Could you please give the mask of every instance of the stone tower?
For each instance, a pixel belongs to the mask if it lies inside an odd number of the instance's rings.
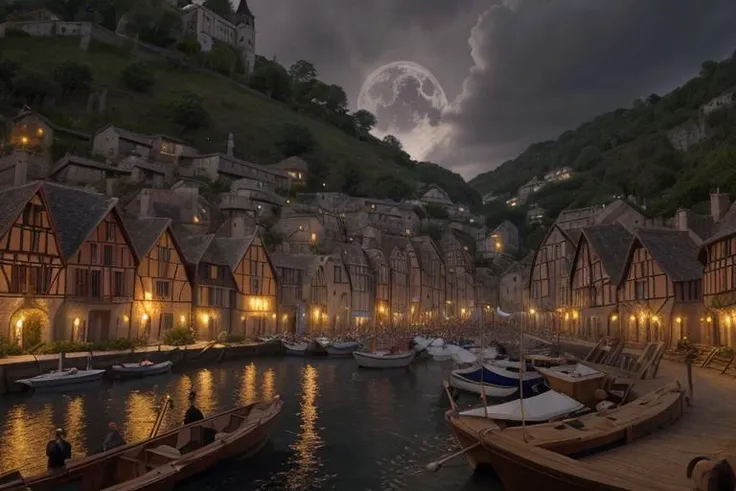
[[[235,23],[237,30],[237,44],[241,52],[246,69],[246,73],[252,73],[255,62],[255,43],[256,39],[255,23],[255,19],[247,4],[247,0],[240,0],[235,16]]]

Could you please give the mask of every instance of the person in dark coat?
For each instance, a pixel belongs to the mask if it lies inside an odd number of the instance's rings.
[[[102,451],[104,452],[108,450],[116,447],[121,446],[126,444],[126,442],[118,430],[117,426],[115,422],[110,422],[108,426],[109,430],[102,445]]]
[[[715,461],[702,456],[698,456],[691,460],[687,467],[686,474],[687,478],[692,480],[695,491],[733,491],[736,487],[736,474],[728,462],[724,460]]]
[[[189,407],[185,413],[184,424],[185,425],[198,421],[203,420],[204,416],[202,412],[197,408],[195,404],[196,398],[196,392],[190,390],[189,397]]]
[[[66,460],[71,458],[71,446],[64,438],[64,430],[59,427],[56,431],[55,438],[47,443],[46,454],[48,459],[47,463],[49,470],[64,468]]]

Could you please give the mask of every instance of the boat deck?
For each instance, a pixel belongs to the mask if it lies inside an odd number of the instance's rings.
[[[646,476],[655,476],[663,489],[691,491],[693,486],[686,478],[686,467],[690,460],[697,456],[714,457],[719,454],[730,460],[732,467],[736,467],[736,425],[736,378],[726,377],[713,370],[693,368],[693,384],[694,394],[693,407],[686,407],[683,415],[677,423],[635,443],[581,459],[590,470],[605,469],[621,475]],[[662,360],[658,379],[638,381],[634,389],[640,394],[661,385],[664,380],[678,379],[683,387],[687,389],[687,378],[685,365]]]

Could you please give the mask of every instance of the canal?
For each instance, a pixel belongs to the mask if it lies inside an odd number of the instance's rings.
[[[388,370],[359,370],[352,359],[306,358],[286,357],[227,362],[182,373],[134,381],[104,383],[96,388],[74,393],[42,393],[4,396],[0,401],[0,472],[20,468],[26,475],[45,470],[45,445],[56,427],[65,428],[75,456],[97,452],[104,438],[108,421],[116,421],[129,442],[141,440],[148,436],[157,414],[157,408],[163,396],[169,394],[175,403],[164,425],[171,427],[180,424],[187,406],[186,399],[190,388],[197,392],[198,405],[205,415],[280,394],[285,405],[272,434],[270,445],[250,461],[229,461],[178,488],[184,490],[307,490],[312,489],[357,490],[501,490],[493,476],[473,475],[463,457],[448,463],[436,474],[424,470],[427,463],[457,449],[442,418],[448,404],[441,387],[441,381],[453,364],[421,360],[408,369]]]

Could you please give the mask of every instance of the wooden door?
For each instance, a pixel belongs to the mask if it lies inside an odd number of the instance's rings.
[[[110,324],[111,314],[109,310],[93,310],[89,312],[88,321],[88,327],[87,342],[104,342],[110,340]]]

